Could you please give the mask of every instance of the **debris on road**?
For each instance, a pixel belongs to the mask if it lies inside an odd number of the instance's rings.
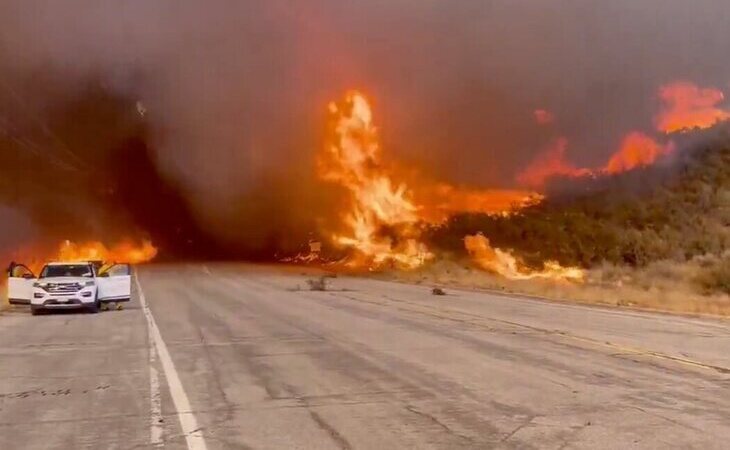
[[[321,276],[314,279],[308,279],[307,282],[311,291],[327,291],[327,276]]]

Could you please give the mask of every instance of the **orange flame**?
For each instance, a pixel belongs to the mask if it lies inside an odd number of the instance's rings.
[[[610,174],[614,174],[653,164],[656,160],[665,155],[671,153],[672,149],[671,145],[662,146],[653,139],[645,134],[640,132],[631,132],[623,140],[620,149],[612,155],[605,167],[600,171]]]
[[[151,261],[155,258],[158,252],[157,248],[148,240],[143,240],[140,246],[130,241],[123,241],[110,247],[98,241],[90,241],[82,243],[77,243],[67,240],[61,243],[56,249],[51,250],[37,246],[30,246],[14,251],[7,258],[24,264],[36,274],[47,262],[54,261],[62,262],[85,261],[102,261],[106,263],[118,262],[123,263],[138,264]]]
[[[331,122],[331,141],[319,159],[319,174],[323,179],[340,184],[349,191],[351,199],[351,210],[344,216],[344,223],[348,229],[346,233],[333,236],[334,241],[343,246],[355,249],[359,257],[351,263],[379,265],[390,263],[407,268],[415,268],[433,256],[418,239],[420,232],[417,226],[419,219],[417,206],[413,202],[405,184],[395,185],[383,167],[376,129],[373,124],[371,108],[366,98],[357,91],[349,92],[343,102],[330,104]]]
[[[612,155],[604,166],[596,168],[580,168],[568,161],[565,155],[568,143],[567,139],[560,138],[538,156],[515,178],[520,184],[534,189],[543,187],[550,178],[558,177],[575,178],[589,176],[595,177],[615,174],[654,164],[661,158],[672,153],[674,149],[672,143],[664,145],[646,134],[638,131],[629,132],[623,139],[620,148]],[[708,128],[720,122],[730,120],[730,111],[719,106],[724,100],[723,92],[714,88],[701,88],[690,82],[676,82],[660,87],[659,96],[665,105],[655,118],[657,129],[665,133],[681,132],[696,128]],[[538,110],[535,112],[536,120],[541,123],[539,119]]]
[[[439,223],[455,212],[475,212],[504,213],[541,200],[541,196],[531,192],[515,190],[480,190],[417,179],[415,193],[411,192],[405,184],[393,182],[392,170],[387,170],[382,161],[382,155],[370,106],[364,95],[354,91],[347,94],[343,102],[330,104],[331,121],[329,142],[318,161],[319,176],[325,180],[343,185],[350,194],[350,208],[343,218],[346,232],[332,235],[333,242],[355,251],[354,258],[350,260],[350,265],[373,268],[385,264],[411,269],[418,267],[435,257],[421,241],[421,222]],[[565,278],[559,265],[548,263],[552,271],[543,273],[543,277]],[[506,269],[498,272],[508,277],[527,276],[515,268],[512,272]],[[499,255],[512,255],[497,249]]]
[[[477,189],[464,186],[455,186],[445,183],[429,183],[417,187],[414,195],[417,201],[420,219],[429,223],[442,223],[455,213],[473,213],[502,214],[521,209],[529,205],[537,203],[543,199],[541,195],[530,191],[502,189]]]
[[[150,261],[157,255],[158,251],[149,240],[144,240],[140,247],[128,241],[121,242],[111,247],[107,247],[103,243],[96,241],[91,241],[79,244],[67,240],[61,244],[56,255],[53,260],[62,262],[75,261],[89,261],[98,260],[110,263],[114,262],[138,264]]]
[[[346,231],[332,236],[335,243],[355,251],[355,258],[350,260],[350,265],[374,267],[389,263],[402,268],[416,268],[434,256],[420,240],[422,223],[440,223],[456,212],[504,213],[541,200],[539,195],[528,191],[488,189],[484,190],[454,186],[422,179],[412,180],[416,188],[413,192],[404,182],[394,182],[394,170],[384,165],[372,112],[368,101],[363,94],[352,90],[342,102],[329,104],[331,116],[328,144],[318,159],[318,170],[320,178],[344,186],[350,194],[350,209],[342,218]]]
[[[520,173],[517,175],[517,181],[522,185],[534,188],[539,188],[545,185],[546,181],[551,178],[559,176],[573,178],[588,176],[592,175],[594,171],[584,168],[579,168],[567,160],[565,154],[569,141],[565,138],[559,138],[552,144]]]
[[[464,238],[465,247],[475,263],[482,269],[513,280],[526,280],[538,278],[557,280],[569,280],[579,282],[584,280],[585,273],[582,269],[575,267],[564,267],[554,261],[545,261],[543,270],[530,270],[517,258],[509,252],[492,247],[488,239],[482,234],[468,235]]]
[[[543,187],[548,180],[556,177],[571,178],[596,177],[616,174],[654,164],[657,160],[672,153],[673,147],[671,143],[663,146],[646,134],[635,131],[629,133],[624,137],[618,150],[612,155],[604,166],[596,168],[580,168],[568,161],[565,155],[568,143],[567,139],[561,138],[539,155],[521,172],[517,175],[516,180],[522,185],[537,189]]]
[[[667,133],[686,131],[695,128],[706,129],[722,121],[730,120],[730,111],[717,106],[725,100],[723,92],[715,88],[701,88],[692,82],[681,81],[665,85],[659,90],[659,96],[664,104],[664,108],[655,118],[656,125],[658,130]]]

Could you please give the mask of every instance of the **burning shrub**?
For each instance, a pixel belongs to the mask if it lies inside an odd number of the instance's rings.
[[[383,154],[369,101],[363,94],[352,90],[341,102],[331,102],[329,109],[331,117],[327,143],[318,159],[318,173],[321,179],[339,185],[349,193],[350,207],[344,217],[344,231],[330,236],[333,244],[351,251],[352,255],[347,264],[353,267],[373,269],[392,267],[414,269],[433,259],[434,255],[420,238],[426,223],[439,223],[454,211],[505,212],[513,205],[524,206],[542,198],[534,192],[511,190],[478,190],[438,183],[425,179],[409,186],[395,168],[383,158]]]
[[[548,196],[544,201],[507,215],[463,214],[453,216],[445,223],[433,226],[427,231],[425,241],[433,250],[465,256],[463,236],[483,233],[495,248],[509,248],[527,266],[538,270],[546,260],[554,260],[566,266],[594,267],[603,263],[641,267],[662,260],[689,261],[701,255],[723,255],[730,247],[730,129],[720,127],[713,131],[694,134],[693,139],[716,142],[693,151],[687,150],[674,167],[651,167],[605,179],[575,181],[566,192]]]

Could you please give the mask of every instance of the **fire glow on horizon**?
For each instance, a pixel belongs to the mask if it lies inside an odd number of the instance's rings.
[[[518,184],[534,189],[542,189],[549,179],[559,177],[571,178],[596,177],[616,174],[651,165],[675,151],[671,139],[663,143],[643,131],[630,131],[622,138],[619,148],[609,158],[605,165],[593,168],[579,167],[568,160],[566,153],[569,143],[567,137],[560,137],[548,146],[524,169],[516,177]],[[724,101],[724,94],[717,88],[701,88],[691,82],[675,82],[660,87],[658,96],[662,103],[662,108],[654,119],[657,131],[664,135],[696,129],[705,129],[730,119],[730,112],[719,105]]]
[[[66,239],[53,250],[31,247],[16,250],[11,256],[15,261],[27,265],[36,275],[45,263],[52,262],[101,261],[105,263],[120,263],[139,264],[152,261],[158,255],[158,249],[148,240],[144,240],[139,243],[129,240],[124,240],[113,245],[107,245],[99,241],[92,241],[76,242]]]

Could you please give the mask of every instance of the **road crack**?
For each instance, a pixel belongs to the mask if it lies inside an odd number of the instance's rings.
[[[405,408],[408,411],[419,416],[427,419],[441,428],[449,434],[465,440],[469,442],[473,442],[472,438],[463,434],[457,432],[434,416],[425,412],[421,411],[417,409],[411,405],[406,405]]]
[[[327,432],[334,442],[338,445],[340,449],[345,450],[351,450],[352,448],[351,444],[347,441],[345,437],[341,434],[318,414],[318,413],[308,408],[309,415],[314,421],[323,431]]]
[[[537,415],[533,415],[535,416],[528,417],[530,418],[518,426],[501,439],[500,442],[505,442],[509,440],[510,439],[521,430],[528,426],[532,424],[533,420],[538,417],[540,416]]]

